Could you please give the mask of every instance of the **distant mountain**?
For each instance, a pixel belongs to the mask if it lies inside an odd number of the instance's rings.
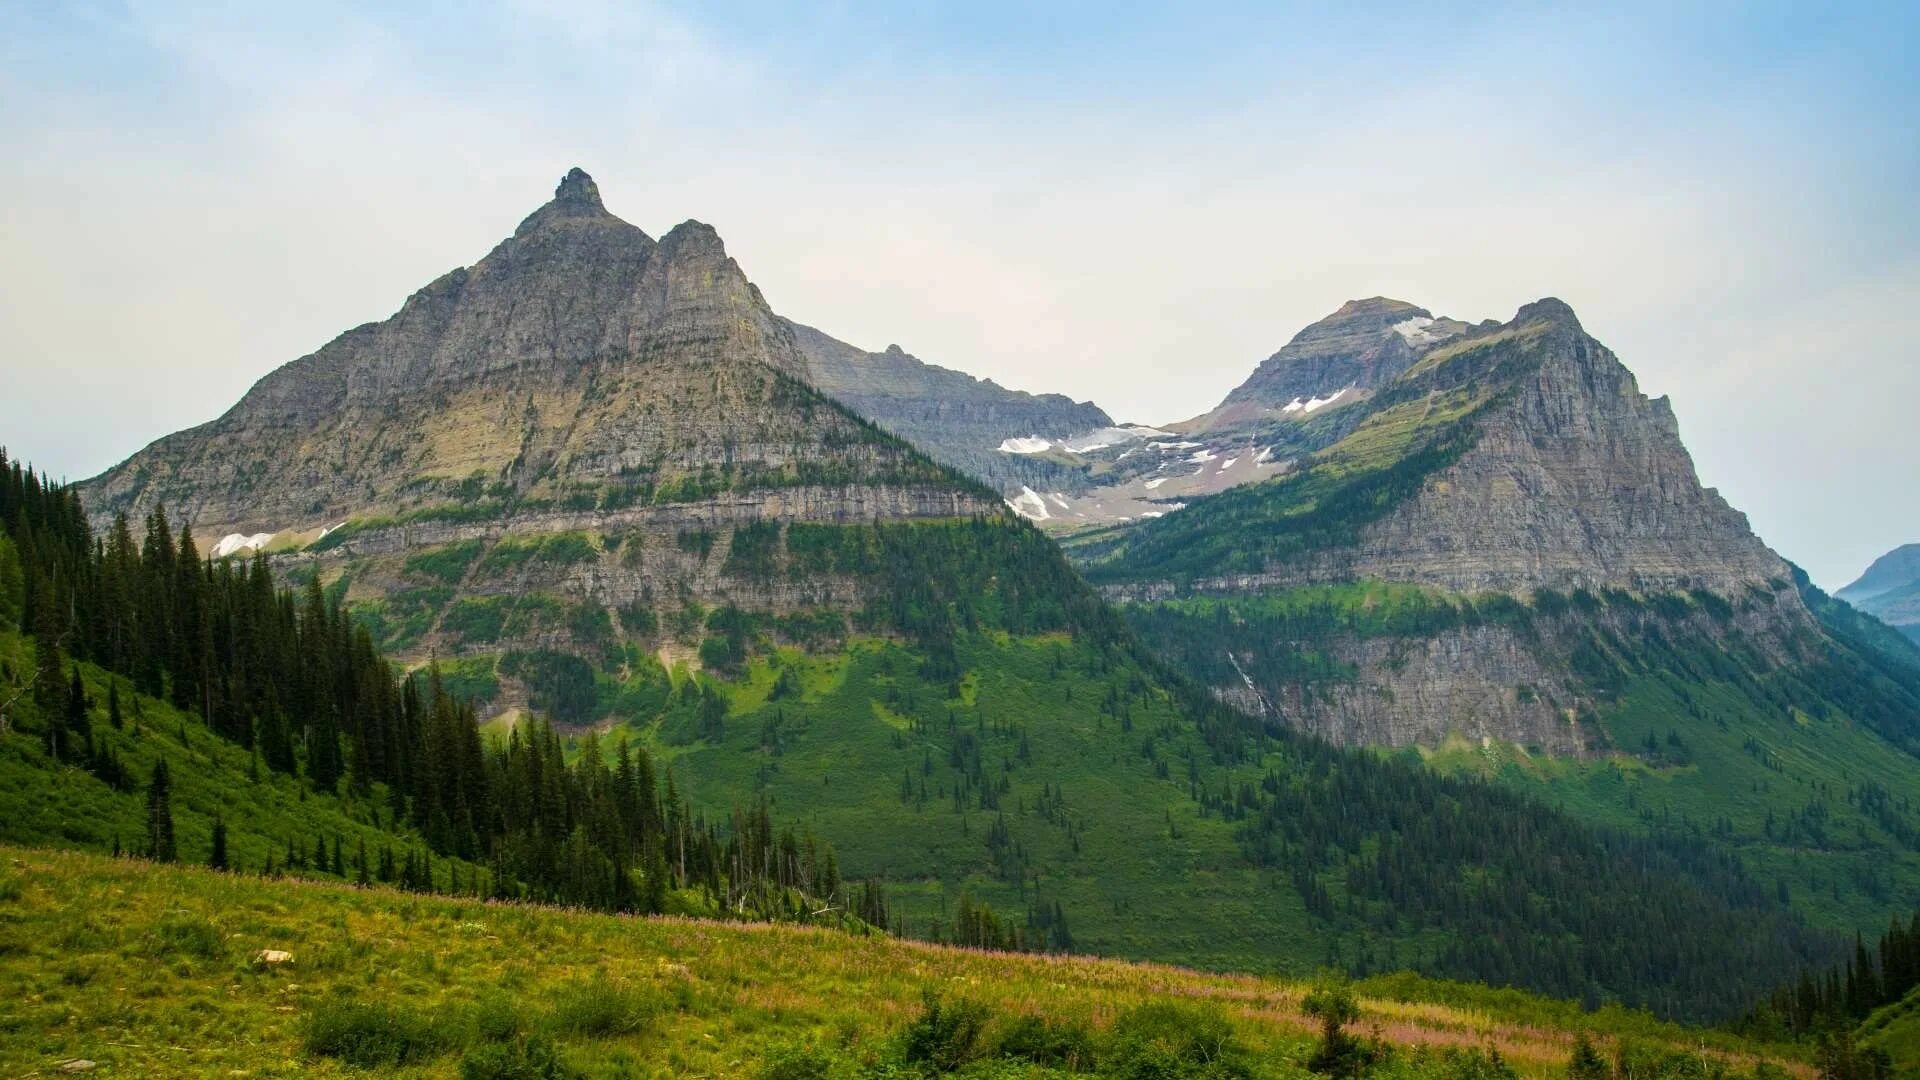
[[[1403,301],[1377,297],[1351,301],[1298,333],[1210,412],[1184,421],[1163,424],[1127,441],[1111,440],[1093,450],[1053,449],[1043,457],[1076,470],[1075,482],[1061,484],[1059,494],[1049,493],[1044,505],[1014,501],[1015,509],[1053,531],[1070,532],[1163,517],[1193,499],[1284,474],[1307,455],[1340,438],[1354,407],[1405,372],[1424,351],[1474,328]]]
[[[1699,482],[1667,401],[1641,395],[1630,372],[1556,299],[1529,304],[1507,323],[1479,325],[1415,346],[1409,362],[1379,327],[1406,309],[1376,313],[1369,351],[1400,372],[1305,421],[1274,473],[1142,523],[1073,535],[1067,547],[1161,655],[1248,712],[1346,744],[1415,747],[1435,766],[1492,776],[1604,822],[1702,830],[1779,875],[1785,889],[1825,919],[1858,919],[1920,880],[1920,650],[1820,593],[1752,533],[1744,516]],[[1331,390],[1305,376],[1264,398]],[[1357,385],[1351,353],[1344,370],[1314,377]]]
[[[1005,389],[990,381],[927,363],[892,345],[882,352],[867,352],[805,325],[788,322],[814,385],[829,396],[920,448],[936,459],[1003,491],[1012,492],[1023,486],[1045,489],[1080,486],[1074,468],[1001,448],[1024,439],[1056,440],[1114,426],[1111,418],[1091,402],[1075,402],[1060,394],[1035,394]]]
[[[1261,365],[1214,410],[1180,427],[1189,431],[1211,431],[1277,419],[1289,419],[1326,405],[1351,403],[1397,377],[1413,363],[1418,350],[1459,335],[1472,327],[1455,320],[1435,317],[1426,309],[1401,301],[1376,297],[1348,302],[1331,315],[1307,327]]]
[[[1908,544],[1895,549],[1877,559],[1860,578],[1836,592],[1837,597],[1893,626],[1920,643],[1920,544]]]

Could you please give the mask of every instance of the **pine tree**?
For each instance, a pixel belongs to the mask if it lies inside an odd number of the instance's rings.
[[[162,862],[176,862],[177,852],[171,808],[170,776],[166,760],[162,757],[155,765],[149,786],[147,810],[147,853],[149,858]]]
[[[72,666],[65,710],[64,723],[73,740],[72,745],[81,748],[89,748],[91,743],[91,731],[87,696],[78,665]]]
[[[223,871],[229,869],[229,860],[227,846],[227,830],[222,817],[216,815],[212,829],[211,852],[207,863],[210,868]]]
[[[1584,1031],[1579,1037],[1568,1062],[1567,1071],[1568,1080],[1610,1080],[1611,1070],[1604,1058],[1600,1055]]]
[[[118,691],[118,679],[111,679],[109,683],[109,696],[108,700],[109,718],[111,724],[115,730],[123,730],[125,726]]]

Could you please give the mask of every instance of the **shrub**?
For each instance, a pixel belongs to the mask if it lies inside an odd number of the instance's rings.
[[[660,1010],[660,1002],[655,996],[610,982],[601,975],[589,980],[575,983],[563,989],[555,996],[550,1017],[552,1027],[564,1034],[593,1037],[604,1037],[630,1034],[644,1028]]]
[[[425,1017],[407,1008],[390,1004],[374,1005],[345,1001],[328,1001],[309,1015],[303,1042],[308,1053],[329,1057],[360,1068],[392,1067],[426,1061],[446,1051],[448,1041]]]
[[[1068,1021],[1053,1023],[1039,1016],[1027,1015],[1016,1020],[1000,1039],[999,1053],[1002,1057],[1018,1059],[1075,1072],[1091,1069],[1096,1061],[1092,1037],[1084,1026]]]
[[[538,1034],[486,1045],[466,1055],[460,1062],[461,1080],[572,1080],[585,1074],[569,1065],[548,1040]]]
[[[1215,1008],[1158,1003],[1141,1006],[1121,1016],[1114,1025],[1102,1071],[1106,1075],[1134,1080],[1234,1080],[1251,1076],[1244,1048],[1239,1044],[1229,1021]]]
[[[990,1015],[989,1007],[980,1003],[962,1000],[946,1002],[930,989],[923,992],[923,1012],[904,1029],[901,1048],[902,1056],[907,1063],[924,1066],[937,1074],[954,1071],[982,1056],[981,1038]]]

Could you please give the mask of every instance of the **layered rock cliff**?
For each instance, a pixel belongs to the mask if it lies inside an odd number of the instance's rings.
[[[806,364],[786,323],[774,315],[710,226],[686,221],[657,241],[606,211],[591,178],[574,169],[553,197],[476,265],[446,274],[411,297],[393,318],[349,331],[318,351],[270,373],[222,418],[161,440],[82,488],[95,514],[145,513],[161,502],[204,535],[293,531],[360,515],[544,498],[580,505],[691,483],[696,490],[865,481],[944,483],[907,447],[873,435],[853,416],[805,402]]]
[[[657,241],[605,210],[592,178],[572,170],[551,199],[474,266],[450,272],[413,295],[391,319],[353,329],[317,351],[269,374],[219,420],[160,440],[82,488],[100,524],[123,512],[137,519],[161,507],[222,555],[270,551],[280,572],[341,582],[386,647],[407,656],[461,656],[550,647],[617,664],[617,639],[652,646],[699,640],[705,627],[686,612],[725,604],[774,615],[814,607],[847,612],[868,599],[844,580],[778,572],[786,525],[846,525],[1004,515],[999,498],[815,391],[791,324],[775,315],[709,226],[687,221]],[[731,559],[739,530],[754,530],[754,558]],[[661,628],[692,618],[677,636]]]
[[[1761,656],[1784,662],[1802,654],[1814,624],[1790,583],[1791,568],[1752,533],[1744,516],[1700,484],[1667,401],[1643,396],[1630,372],[1582,327],[1568,306],[1551,298],[1524,307],[1511,322],[1461,329],[1418,343],[1388,329],[1403,344],[1373,348],[1369,368],[1350,349],[1324,365],[1308,365],[1276,394],[1324,392],[1327,383],[1400,368],[1324,425],[1329,443],[1298,458],[1284,476],[1237,488],[1137,528],[1092,559],[1089,570],[1117,600],[1178,605],[1182,597],[1262,598],[1368,582],[1417,587],[1463,601],[1493,593],[1523,607],[1537,596],[1689,597],[1739,614],[1737,620],[1688,622],[1692,635],[1738,634]],[[1411,633],[1373,633],[1365,619],[1313,639],[1232,642],[1230,633],[1205,635],[1238,662],[1214,679],[1222,693],[1339,741],[1431,744],[1456,733],[1578,752],[1594,737],[1569,720],[1589,706],[1567,656],[1600,616],[1557,612],[1520,630],[1499,619],[1443,623]],[[1341,678],[1317,683],[1291,675],[1304,648],[1341,671]],[[1415,308],[1363,301],[1341,309],[1377,327]],[[1179,652],[1178,631],[1161,625],[1162,643]],[[1262,367],[1273,386],[1286,371]]]

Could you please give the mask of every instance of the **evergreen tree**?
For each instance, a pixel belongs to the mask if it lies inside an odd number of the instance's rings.
[[[216,815],[212,828],[211,850],[207,865],[212,869],[225,871],[229,868],[229,862],[227,846],[227,830],[222,817]]]
[[[91,746],[91,733],[88,700],[78,665],[72,666],[66,701],[64,723],[75,747],[86,748]]]
[[[1612,1072],[1604,1058],[1600,1055],[1587,1035],[1583,1032],[1578,1038],[1567,1067],[1567,1080],[1610,1080]]]
[[[147,856],[155,861],[166,862],[176,861],[177,855],[171,806],[171,781],[166,759],[162,758],[155,764],[149,786],[147,805]]]

